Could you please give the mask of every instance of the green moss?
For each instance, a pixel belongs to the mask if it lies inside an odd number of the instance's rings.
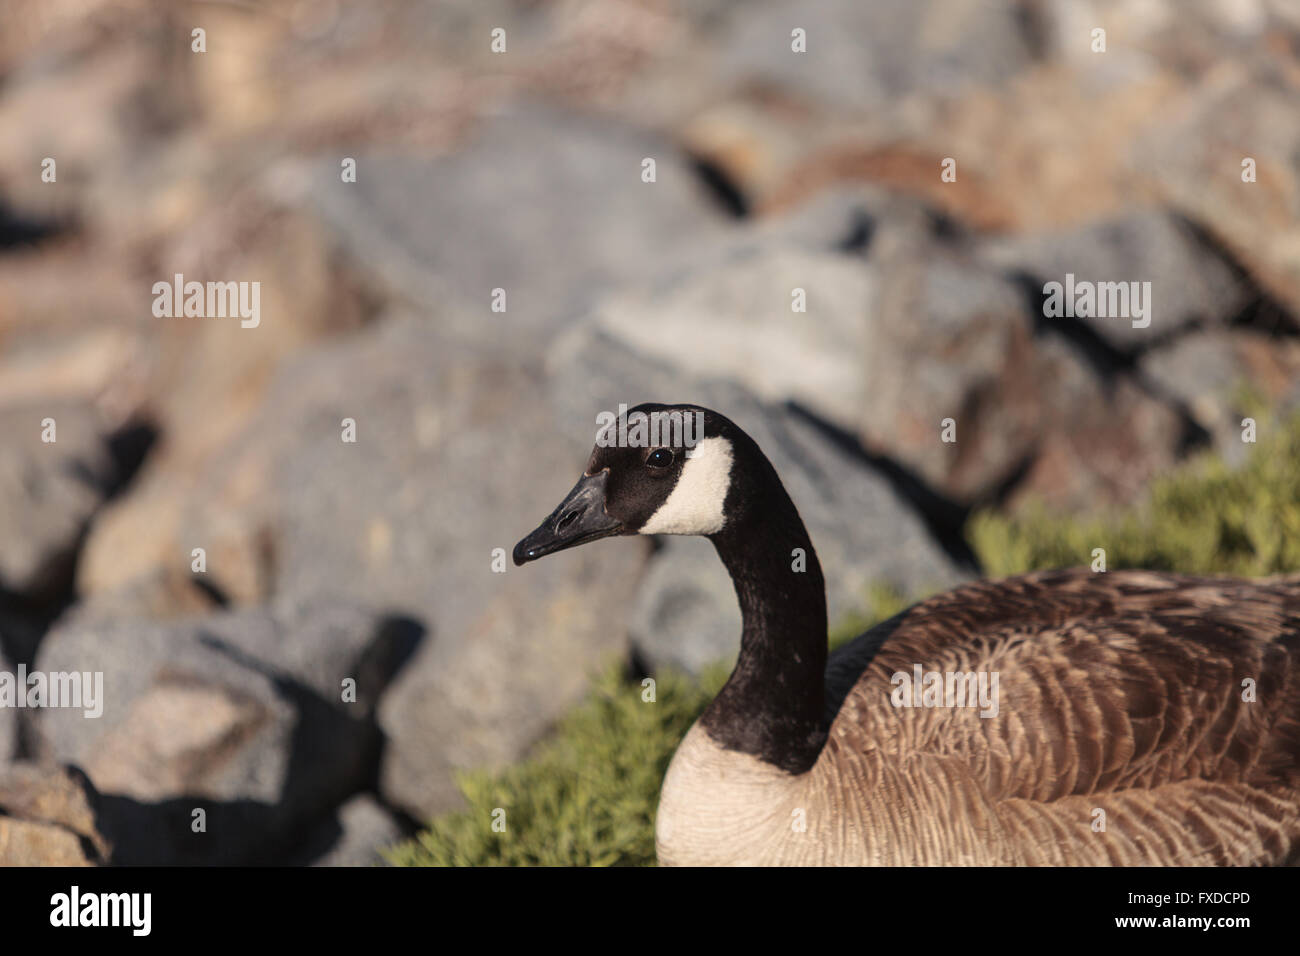
[[[699,679],[669,672],[657,678],[655,702],[644,702],[642,685],[627,681],[615,667],[597,678],[587,698],[527,760],[497,772],[473,772],[458,777],[468,809],[438,817],[418,838],[392,848],[385,856],[397,865],[641,865],[654,863],[653,821],[662,778],[676,745],[724,682],[730,666],[721,662]],[[1260,417],[1259,443],[1242,468],[1234,470],[1211,458],[1198,459],[1153,486],[1147,505],[1129,513],[1080,519],[1050,515],[1043,510],[1012,518],[985,512],[973,517],[967,532],[990,577],[1039,568],[1091,564],[1093,548],[1106,548],[1108,568],[1134,567],[1255,576],[1300,569],[1300,417],[1274,430]],[[837,623],[829,637],[834,647],[905,608],[909,601],[895,590],[873,588],[865,611]],[[493,811],[505,810],[505,831],[493,832]]]
[[[1054,516],[1039,508],[1014,518],[984,511],[971,518],[966,534],[990,578],[1042,568],[1091,565],[1094,548],[1105,548],[1107,569],[1140,568],[1198,573],[1261,576],[1300,569],[1300,420],[1300,415],[1275,428],[1261,418],[1257,445],[1240,468],[1233,469],[1211,456],[1202,456],[1153,484],[1146,504],[1130,512],[1081,518]]]

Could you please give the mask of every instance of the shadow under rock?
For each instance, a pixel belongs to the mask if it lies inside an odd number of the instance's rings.
[[[1283,304],[1263,289],[1233,252],[1204,226],[1185,215],[1175,214],[1178,225],[1193,241],[1225,264],[1233,280],[1238,286],[1249,290],[1246,303],[1226,321],[1229,327],[1243,327],[1274,336],[1300,336],[1300,320]]]
[[[742,187],[718,164],[700,156],[689,156],[690,167],[717,205],[735,219],[743,219],[749,217],[751,210],[751,202]]]
[[[982,573],[977,556],[966,541],[963,530],[971,508],[958,504],[936,491],[921,477],[903,465],[885,456],[874,454],[865,449],[855,435],[824,419],[795,401],[786,401],[785,408],[819,431],[836,446],[886,479],[894,490],[914,508],[935,541],[961,570],[976,574]]]
[[[52,549],[34,578],[39,584],[22,592],[0,588],[0,648],[11,661],[32,667],[42,639],[54,621],[76,601],[75,583],[80,556],[94,518],[93,513],[64,547]],[[161,433],[153,422],[138,420],[126,424],[104,438],[109,458],[108,468],[101,471],[80,460],[67,464],[74,478],[103,496],[99,508],[123,494],[130,486]]]
[[[71,223],[53,220],[40,220],[17,213],[0,199],[0,253],[15,248],[35,245],[68,232],[73,228]]]
[[[109,862],[114,865],[275,865],[302,858],[303,848],[329,841],[321,832],[332,821],[337,829],[336,808],[356,793],[376,790],[385,740],[375,718],[379,695],[409,660],[426,635],[426,627],[414,618],[394,614],[382,620],[373,638],[353,664],[360,715],[353,716],[344,705],[327,700],[313,688],[208,632],[197,638],[204,645],[270,680],[279,696],[291,704],[296,712],[282,790],[275,804],[249,799],[215,800],[203,795],[186,795],[151,803],[120,795],[98,794],[95,800],[96,825],[112,847]],[[194,832],[194,810],[205,811],[205,832]],[[333,768],[323,781],[321,767]]]
[[[1077,317],[1046,318],[1044,304],[1047,297],[1038,278],[1026,272],[1016,271],[1008,276],[1018,286],[1033,317],[1035,335],[1053,334],[1060,335],[1109,388],[1124,375],[1143,392],[1151,398],[1169,407],[1179,417],[1179,432],[1175,445],[1175,452],[1181,456],[1212,445],[1213,437],[1196,419],[1186,401],[1156,384],[1143,372],[1140,361],[1147,352],[1173,339],[1205,327],[1202,321],[1190,322],[1160,342],[1129,351],[1120,350],[1108,342],[1095,330]]]

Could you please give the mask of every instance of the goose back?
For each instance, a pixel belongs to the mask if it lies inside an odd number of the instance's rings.
[[[664,784],[658,827],[659,858],[665,863],[1016,864],[1240,864],[1293,862],[1300,839],[1300,577],[1255,582],[1132,571],[1101,573],[1072,569],[972,584],[927,600],[866,633],[831,657],[826,668],[826,744],[807,773],[790,773],[720,745],[697,723],[675,756]],[[971,706],[896,706],[899,676],[919,669],[926,674],[998,674],[996,714]]]

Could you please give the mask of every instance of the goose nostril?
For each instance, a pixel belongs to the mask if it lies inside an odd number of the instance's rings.
[[[580,512],[575,510],[567,513],[557,522],[555,529],[557,533],[560,532],[578,518]]]

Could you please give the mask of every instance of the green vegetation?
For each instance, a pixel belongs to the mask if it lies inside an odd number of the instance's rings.
[[[718,665],[700,682],[672,672],[656,678],[654,703],[643,702],[641,684],[629,682],[618,667],[607,669],[596,681],[586,700],[560,723],[556,733],[527,760],[497,773],[483,771],[462,774],[458,781],[469,807],[437,818],[417,839],[390,850],[389,861],[402,865],[642,865],[655,863],[653,821],[663,775],[676,745],[725,680],[726,669]],[[493,809],[506,810],[506,831],[492,832]]]
[[[1015,518],[986,511],[973,517],[966,532],[988,576],[995,578],[1041,568],[1090,565],[1093,548],[1105,548],[1107,569],[1132,568],[1255,577],[1300,569],[1300,419],[1299,415],[1270,435],[1269,424],[1260,418],[1259,442],[1241,467],[1233,470],[1213,456],[1202,456],[1153,484],[1147,503],[1129,513],[1080,519],[1049,515],[1041,510]]]
[[[468,809],[435,818],[427,832],[387,852],[389,861],[399,865],[642,865],[654,864],[653,820],[662,778],[676,745],[725,680],[730,663],[718,663],[699,679],[669,672],[657,678],[655,703],[642,701],[643,688],[612,667],[598,678],[587,698],[527,760],[501,771],[467,773],[458,778]],[[1012,518],[984,512],[973,517],[967,532],[989,576],[996,577],[1037,568],[1088,565],[1094,547],[1106,548],[1108,568],[1134,567],[1257,576],[1300,569],[1300,420],[1299,416],[1273,436],[1261,418],[1260,442],[1243,467],[1233,470],[1210,457],[1200,458],[1155,484],[1144,507],[1104,518],[1076,519],[1039,512]],[[838,623],[831,634],[833,647],[906,607],[905,597],[883,587],[872,591],[866,612]],[[492,830],[494,808],[506,810],[506,831]]]

